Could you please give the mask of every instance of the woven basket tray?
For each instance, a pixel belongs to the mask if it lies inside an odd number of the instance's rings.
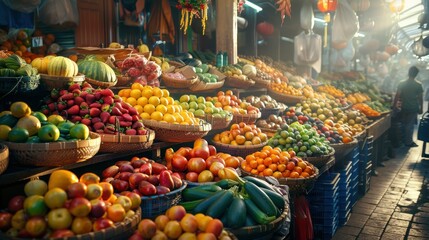
[[[358,144],[358,141],[355,137],[352,141],[348,143],[330,144],[331,147],[335,149],[335,159],[339,159],[338,160],[342,159],[355,148]]]
[[[1,174],[7,169],[9,161],[9,150],[7,146],[3,144],[0,144],[0,174]]]
[[[255,81],[250,79],[246,80],[241,79],[236,77],[230,76],[228,76],[225,81],[225,85],[230,87],[244,89],[248,88],[254,85],[255,85]]]
[[[259,78],[255,77],[251,77],[251,79],[255,82],[254,87],[267,88],[268,88],[271,82],[271,80],[263,80]]]
[[[161,76],[161,78],[165,86],[173,88],[181,88],[179,89],[185,88],[189,88],[198,81],[198,77],[196,77],[189,79],[177,79],[169,77],[164,73]]]
[[[0,94],[6,94],[22,93],[34,90],[39,86],[40,80],[40,75],[36,75],[38,76],[28,77],[0,77]]]
[[[201,119],[202,119],[211,124],[212,128],[212,130],[224,129],[228,127],[231,122],[233,118],[232,114],[229,115],[225,118],[213,117],[212,114],[207,114],[203,117],[197,117]]]
[[[235,235],[238,239],[256,239],[260,240],[264,239],[271,239],[274,233],[278,231],[282,226],[285,220],[289,213],[290,209],[289,210],[289,205],[285,203],[285,205],[281,215],[270,223],[269,224],[252,226],[245,227],[234,229],[228,228],[226,229]]]
[[[110,134],[100,134],[101,139],[101,143],[99,152],[113,152],[120,153],[118,152],[138,151],[142,149],[146,149],[151,147],[155,138],[155,133],[153,130],[147,129],[148,131],[147,135],[133,135],[133,136],[122,134],[118,135]]]
[[[318,156],[312,157],[302,157],[303,160],[307,161],[312,164],[318,168],[319,168],[323,167],[326,163],[330,161],[330,159],[334,156],[335,152],[333,151],[331,154],[327,155]]]
[[[234,156],[240,156],[244,158],[248,155],[258,151],[260,150],[266,145],[267,141],[256,145],[233,145],[216,142],[212,141],[212,145],[214,145],[219,152],[224,152],[230,154]]]
[[[197,126],[189,125],[185,125],[165,123],[153,120],[143,120],[144,125],[149,128],[155,131],[156,135],[155,134],[155,139],[166,142],[190,142],[205,136],[211,129],[211,124],[207,123],[202,124]]]
[[[260,112],[256,114],[233,114],[232,124],[233,123],[238,123],[243,122],[247,124],[247,123],[252,124],[250,123],[255,123],[257,119],[259,119],[261,116],[261,112]]]
[[[117,80],[113,82],[104,82],[92,79],[91,78],[85,77],[85,81],[89,83],[94,86],[105,88],[107,88],[115,86],[117,84]]]
[[[266,119],[272,114],[276,115],[277,117],[280,113],[282,111],[278,108],[262,108],[260,109],[261,115],[261,119]]]
[[[46,90],[51,90],[55,88],[57,89],[64,88],[68,88],[69,84],[77,83],[81,85],[85,79],[85,76],[82,74],[78,74],[77,76],[73,77],[52,76],[50,75],[44,74],[40,74],[40,80]]]
[[[305,99],[303,96],[286,95],[286,94],[279,93],[271,89],[268,89],[268,95],[280,102],[282,102],[286,104],[289,104],[293,105],[300,102]]]
[[[38,166],[47,166],[52,167],[57,166],[61,166],[87,160],[93,156],[99,151],[101,140],[100,136],[96,133],[90,132],[91,140],[82,140],[70,142],[37,143],[20,143],[4,142],[9,147],[11,159],[21,165]]]
[[[186,181],[182,181],[183,185],[179,188],[172,191],[166,194],[158,195],[147,197],[143,196],[141,198],[142,218],[149,218],[153,219],[157,216],[165,213],[166,210],[172,206],[176,205],[180,202],[181,198],[181,194],[183,190],[187,187]]]
[[[217,83],[206,83],[200,80],[197,80],[194,84],[189,87],[191,91],[195,92],[202,91],[212,90],[221,88],[224,84],[225,82],[224,80],[216,82]]]
[[[129,86],[130,82],[131,84],[132,79],[131,77],[123,76],[117,76],[117,82],[115,86]]]

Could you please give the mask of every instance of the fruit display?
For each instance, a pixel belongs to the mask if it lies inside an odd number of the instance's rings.
[[[19,77],[24,76],[22,77],[31,76],[37,76],[38,74],[38,70],[28,63],[23,59],[17,55],[13,54],[5,58],[0,58],[0,77]]]
[[[222,107],[217,107],[210,101],[206,101],[205,97],[201,96],[191,95],[184,94],[186,95],[181,95],[178,101],[176,99],[175,103],[181,105],[183,110],[184,109],[189,111],[193,113],[196,117],[204,117],[207,115],[206,114],[216,118],[223,118],[232,117],[230,112],[229,112],[225,110],[224,111]]]
[[[220,68],[220,71],[224,73],[227,77],[234,77],[240,79],[244,81],[248,80],[248,78],[247,76],[243,74],[242,70],[237,66],[239,65],[227,65],[229,66],[224,66]]]
[[[55,89],[51,90],[49,98],[45,101],[46,105],[42,106],[42,112],[47,115],[54,114],[63,115],[69,120],[74,123],[82,123],[89,127],[91,131],[108,134],[116,134],[119,132],[128,135],[147,135],[147,130],[140,119],[138,111],[128,103],[122,101],[122,99],[116,95],[109,89],[95,89],[89,84],[85,82],[82,86],[78,84],[71,84],[68,89]]]
[[[154,220],[150,219],[142,219],[138,226],[138,227],[134,234],[128,239],[178,239],[182,240],[189,239],[207,239],[232,240],[228,233],[224,229],[222,222],[218,219],[213,218],[207,215],[201,214],[192,214],[183,207],[181,206],[171,206],[164,214],[157,216]]]
[[[68,58],[60,56],[54,56],[56,57],[48,58],[47,69],[47,74],[52,76],[69,77],[73,77],[75,76],[79,73],[77,72],[88,73],[87,71],[83,71],[83,69],[78,69],[78,65],[75,62]],[[90,75],[87,76],[90,77]]]
[[[194,67],[194,69],[200,81],[202,81],[206,83],[214,83],[218,82],[219,78],[218,75],[214,74],[209,72],[210,68],[210,66],[206,64],[202,64],[197,67]]]
[[[300,103],[296,104],[296,108],[301,108],[300,112],[304,113],[313,118],[318,118],[323,121],[326,119],[332,118],[335,122],[342,118],[344,113],[342,109],[344,107],[350,106],[347,101],[343,98],[337,99],[331,99],[327,98],[323,99],[313,98],[309,98],[304,100]]]
[[[284,210],[285,202],[282,195],[276,191],[276,189],[266,182],[255,177],[247,176],[242,178],[237,175],[236,180],[229,180],[226,184],[219,182],[212,185],[207,185],[186,189],[183,193],[183,201],[179,204],[187,210],[195,214],[204,214],[220,220],[225,227],[235,229],[260,225],[265,225],[270,223],[280,216],[281,212]]]
[[[134,55],[136,56],[131,56],[125,59],[120,61],[116,61],[115,63],[120,73],[121,71],[122,76],[131,77],[133,82],[137,82],[143,85],[148,85],[156,87],[159,87],[159,82],[158,78],[162,72],[161,67],[153,61],[149,61],[145,56],[141,55]]]
[[[132,105],[137,111],[142,119],[151,120],[175,124],[190,125],[200,125],[202,120],[195,117],[193,113],[183,109],[181,105],[175,104],[174,100],[167,89],[161,89],[157,87],[145,86],[135,82],[130,88],[122,89],[117,93],[124,101]]]
[[[282,125],[286,124],[286,122],[284,118],[283,117],[272,114],[265,119],[260,119],[256,121],[256,126],[263,129],[267,129],[276,130],[282,127]]]
[[[168,170],[166,166],[144,157],[140,158],[138,157],[134,157],[129,161],[117,161],[114,165],[110,166],[103,170],[102,174],[103,180],[101,181],[110,183],[113,187],[114,191],[118,193],[128,192],[132,192],[136,193],[140,196],[150,196],[164,194],[179,188],[183,185],[180,175],[169,170]]]
[[[230,179],[232,174],[236,173],[235,169],[239,167],[240,162],[242,161],[242,157],[236,157],[226,153],[218,153],[216,149],[213,145],[209,145],[205,139],[198,139],[194,141],[193,148],[189,147],[182,147],[175,151],[171,148],[167,149],[165,153],[166,166],[170,170],[181,173],[182,179],[192,182],[202,183],[222,180],[223,179]]]
[[[32,180],[26,183],[24,187],[25,195],[17,195],[9,200],[7,210],[0,213],[2,221],[2,226],[1,230],[10,237],[29,238],[61,238],[74,236],[102,230],[112,227],[117,223],[125,221],[135,215],[140,206],[140,198],[132,194],[126,195],[118,195],[113,194],[113,188],[111,184],[99,181],[100,179],[96,174],[89,172],[85,173],[78,178],[74,173],[67,170],[55,170],[50,177],[48,183],[42,180]]]
[[[363,93],[357,92],[355,93],[351,93],[347,95],[346,99],[352,103],[352,104],[361,103],[369,101],[371,101],[371,98],[367,95]]]
[[[295,122],[290,125],[286,124],[282,126],[282,128],[277,130],[277,133],[273,137],[268,140],[268,145],[281,148],[284,151],[295,151],[298,157],[314,157],[332,154],[333,150],[329,143],[324,135],[323,136],[317,133],[317,131],[309,124],[303,124],[303,125],[298,122]]]
[[[213,141],[217,143],[229,144],[234,146],[241,145],[247,145],[249,146],[254,145],[258,145],[267,142],[267,135],[260,130],[255,124],[247,124],[243,122],[239,122],[241,123],[236,123],[232,124],[229,130],[224,131],[221,133],[217,134],[213,137]]]
[[[249,173],[260,176],[272,176],[279,179],[284,178],[306,178],[313,177],[315,173],[315,169],[313,165],[304,160],[300,157],[295,155],[295,151],[291,149],[282,151],[279,147],[272,147],[268,145],[261,150],[247,156],[241,164],[241,169]]]
[[[251,95],[245,98],[245,101],[260,109],[284,109],[282,110],[286,109],[287,106],[283,103],[278,102],[270,96],[268,95],[255,96]]]
[[[358,104],[354,104],[352,108],[358,110],[364,114],[365,114],[365,116],[374,118],[375,117],[379,117],[381,115],[380,112],[379,112],[375,110],[371,107],[368,105],[364,103],[356,103]]]
[[[288,82],[288,78],[280,71],[275,68],[268,65],[263,61],[259,59],[255,59],[254,61],[256,68],[267,74],[271,77],[271,79],[275,81]]]
[[[314,97],[314,93],[313,89],[310,85],[306,85],[301,88],[295,88],[293,85],[286,82],[272,82],[270,86],[270,89],[278,93],[295,96],[303,96],[308,98],[313,97]]]
[[[317,88],[318,91],[327,93],[331,95],[336,98],[341,98],[345,97],[345,96],[344,92],[331,85],[322,85]]]
[[[117,82],[117,78],[115,73],[111,67],[105,63],[99,60],[94,56],[87,56],[85,59],[78,62],[78,71],[83,74],[88,78],[98,81],[108,83],[115,83]],[[48,73],[49,75],[49,70]]]
[[[47,74],[48,72],[48,65],[51,59],[55,57],[51,55],[50,55],[43,57],[39,57],[35,58],[31,61],[31,65],[38,70],[39,73],[43,74]]]
[[[256,114],[260,112],[258,108],[253,106],[249,103],[238,98],[231,90],[226,90],[228,91],[219,91],[215,97],[206,97],[206,101],[209,101],[213,103],[215,107],[220,107],[224,110],[230,112],[234,114]]]

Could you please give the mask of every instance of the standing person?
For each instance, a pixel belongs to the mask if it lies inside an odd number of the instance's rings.
[[[411,66],[408,72],[408,79],[400,82],[398,85],[397,91],[394,100],[393,106],[395,109],[399,101],[401,102],[400,119],[403,125],[404,133],[404,140],[405,146],[410,147],[416,147],[418,146],[413,140],[414,125],[416,124],[417,120],[417,115],[422,113],[423,105],[423,88],[421,83],[415,80],[415,79],[419,72],[418,68],[414,66]]]

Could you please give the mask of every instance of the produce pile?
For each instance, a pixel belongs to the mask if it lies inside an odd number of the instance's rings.
[[[23,59],[17,55],[13,54],[9,56],[4,58],[0,58],[0,77],[16,77],[37,76],[38,74],[38,70],[28,63]]]

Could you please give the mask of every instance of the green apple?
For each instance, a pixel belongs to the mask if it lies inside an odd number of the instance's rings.
[[[72,126],[73,127],[75,124],[73,122],[69,121],[65,120],[67,121],[64,121],[58,124],[57,126],[58,128],[62,128],[70,130]]]
[[[46,125],[40,128],[38,132],[38,136],[41,141],[48,142],[54,142],[58,140],[60,136],[60,131],[58,127],[56,125],[50,124],[51,125]]]
[[[54,209],[64,207],[68,197],[67,192],[60,188],[52,188],[46,193],[44,197],[46,205],[51,209]]]
[[[196,110],[192,108],[188,109],[189,112],[194,113]]]
[[[198,103],[198,109],[205,110],[206,108],[206,106],[202,103]]]
[[[182,95],[179,99],[180,102],[189,102],[190,100],[190,96],[188,95]]]
[[[194,115],[200,117],[204,116],[205,115],[204,110],[200,109],[196,110],[195,109]]]
[[[212,102],[205,102],[206,107],[209,107],[214,108],[214,106]]]
[[[212,107],[213,114],[214,113],[218,113],[222,110],[220,108],[216,107]]]
[[[174,104],[176,105],[180,105],[180,101],[176,100],[174,100]]]
[[[204,97],[203,96],[199,96],[197,99],[198,104],[199,103],[201,103],[205,104],[206,102]]]
[[[89,136],[89,127],[84,124],[78,123],[80,124],[75,124],[70,130],[70,137],[82,140],[86,140]]]
[[[43,216],[47,213],[48,209],[44,201],[44,197],[39,195],[33,195],[29,197],[27,197],[24,201],[24,209],[26,213],[30,216]]]
[[[190,107],[188,103],[189,102],[182,102],[181,101],[180,106],[182,106],[182,109],[188,110]]]
[[[27,197],[29,197],[35,195],[44,196],[45,194],[48,190],[48,186],[46,182],[42,180],[38,179],[37,179],[27,182],[24,186],[24,192]]]
[[[32,112],[32,115],[39,119],[40,122],[46,122],[47,120],[47,119],[46,115],[41,112]]]
[[[72,217],[68,209],[66,208],[58,208],[60,209],[55,209],[50,211],[47,216],[48,222],[48,224],[50,228],[55,230],[60,229],[65,229],[69,228],[72,223]]]
[[[208,114],[212,114],[213,113],[213,109],[210,107],[206,107],[208,108],[205,108],[204,112]]]
[[[189,109],[196,109],[194,110],[198,109],[198,103],[194,101],[191,101],[189,104]]]
[[[189,95],[190,97],[190,101],[198,102],[197,101],[197,96],[195,95]]]
[[[222,116],[218,113],[213,113],[212,117],[215,118],[221,118]]]

